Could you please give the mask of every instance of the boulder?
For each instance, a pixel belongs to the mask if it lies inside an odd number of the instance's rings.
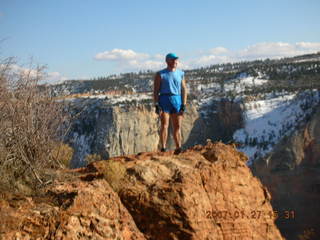
[[[162,153],[143,153],[122,157],[111,158],[107,161],[94,162],[89,166],[92,170],[103,174],[118,193],[122,202],[129,211],[138,227],[147,239],[167,240],[232,239],[242,239],[269,240],[282,239],[281,235],[274,223],[276,215],[270,204],[270,196],[267,190],[252,174],[246,165],[247,157],[240,153],[232,146],[210,142],[205,146],[196,146],[178,155],[174,155],[170,152]],[[114,178],[114,171],[110,169],[110,161],[114,163],[112,169],[124,169],[120,177]]]
[[[52,186],[48,188],[45,194],[41,196],[27,197],[21,196],[9,195],[3,198],[0,203],[0,239],[7,240],[48,239],[59,240],[93,239],[100,240],[105,239],[112,240],[116,239],[131,240],[145,240],[144,236],[137,228],[131,216],[121,202],[117,194],[111,188],[108,183],[97,174],[81,174],[81,177],[71,177],[72,181],[64,179],[64,182],[55,182]]]

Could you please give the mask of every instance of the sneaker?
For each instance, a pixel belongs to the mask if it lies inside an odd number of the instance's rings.
[[[161,148],[160,152],[161,151],[162,152],[166,152],[166,148]]]
[[[177,155],[181,153],[182,152],[182,148],[180,147],[178,148],[176,148],[174,152],[175,155]]]

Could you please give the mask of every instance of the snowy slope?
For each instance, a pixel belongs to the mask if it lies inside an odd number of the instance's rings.
[[[319,91],[314,90],[314,91],[309,90],[302,93],[288,93],[284,92],[280,93],[266,95],[265,99],[261,100],[251,101],[245,104],[245,127],[236,131],[233,136],[234,140],[240,143],[240,150],[249,156],[249,165],[255,159],[265,155],[272,150],[273,146],[279,142],[283,136],[289,135],[291,133],[301,124],[305,121],[312,112],[314,107],[319,103],[320,97]]]
[[[221,98],[218,93],[222,93],[226,99],[229,93],[227,92],[232,92],[234,96],[233,101],[242,101],[242,97],[241,95],[244,91],[249,89],[253,89],[257,87],[268,83],[268,80],[260,78],[263,76],[261,74],[257,77],[253,77],[245,73],[241,73],[237,78],[231,79],[222,86],[217,83],[203,84],[199,84],[197,90],[201,91],[198,96],[198,100],[194,103],[198,106],[198,111],[205,117],[208,113],[213,111],[211,106],[214,101],[219,101]],[[223,89],[220,88],[223,87]]]
[[[238,78],[230,80],[224,85],[224,90],[225,92],[230,91],[234,91],[237,93],[243,92],[244,90],[253,88],[267,83],[269,81],[265,79],[263,79],[259,76],[260,77],[253,77],[249,75],[240,75]]]
[[[227,81],[222,85],[221,84],[217,82],[213,82],[205,84],[198,84],[193,88],[199,91],[203,94],[206,95],[210,94],[211,95],[214,93],[218,92],[222,92],[226,93],[230,91],[231,91],[238,94],[248,89],[252,89],[256,87],[261,86],[269,82],[267,81],[269,80],[263,79],[262,74],[257,77],[253,77],[245,73],[243,73],[238,75],[238,77],[231,79]]]
[[[72,98],[65,97],[64,100],[67,101],[75,101],[81,99],[85,100],[88,99],[98,99],[105,100],[105,102],[111,105],[122,103],[126,103],[134,101],[152,100],[152,94],[150,93],[135,93],[133,94],[100,94],[86,95],[75,97],[70,97]]]

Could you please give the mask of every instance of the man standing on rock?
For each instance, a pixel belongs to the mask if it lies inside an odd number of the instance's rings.
[[[184,72],[178,69],[177,70],[178,60],[178,56],[173,53],[167,54],[165,59],[168,67],[158,72],[157,73],[154,80],[154,101],[157,115],[160,115],[161,121],[160,139],[161,143],[161,152],[165,152],[168,133],[169,123],[170,118],[172,123],[173,129],[173,135],[176,147],[174,153],[178,154],[182,151],[181,146],[181,126],[183,115],[186,109],[187,93],[186,85],[184,77]]]

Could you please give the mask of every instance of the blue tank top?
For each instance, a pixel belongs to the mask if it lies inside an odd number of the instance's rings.
[[[184,72],[180,70],[176,69],[175,71],[169,71],[168,69],[164,69],[160,71],[159,74],[161,78],[160,89],[160,94],[168,94],[181,95],[181,84],[184,77]]]

